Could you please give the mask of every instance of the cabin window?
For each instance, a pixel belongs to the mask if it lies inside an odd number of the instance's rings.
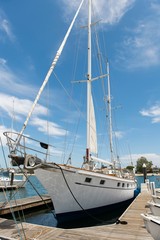
[[[120,187],[120,182],[118,182],[117,185],[117,187]]]
[[[124,185],[126,184],[122,183],[122,187],[126,186]]]
[[[102,184],[102,186],[105,182],[105,180],[100,180],[100,184]]]
[[[129,184],[127,184],[127,187],[129,187]]]
[[[92,179],[93,178],[90,178],[86,177],[85,182],[90,183]]]

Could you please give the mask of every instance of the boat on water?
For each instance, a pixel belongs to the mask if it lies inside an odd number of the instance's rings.
[[[160,216],[160,204],[156,203],[152,201],[149,201],[148,204],[152,214],[156,216]]]
[[[25,187],[26,179],[24,175],[23,175],[21,179],[20,179],[15,176],[15,170],[13,169],[9,169],[5,170],[1,170],[0,173],[0,190],[10,190],[14,188],[20,188]]]
[[[11,158],[14,165],[23,165],[25,170],[34,172],[36,176],[47,190],[53,201],[55,212],[58,222],[73,220],[80,217],[93,216],[97,213],[103,212],[105,210],[112,211],[117,208],[134,199],[134,193],[137,188],[137,184],[133,174],[123,173],[117,158],[115,160],[113,151],[112,134],[111,102],[110,89],[109,66],[107,62],[106,72],[97,77],[92,77],[92,71],[91,64],[92,60],[91,45],[92,28],[95,24],[92,23],[92,0],[83,1],[83,0],[80,5],[76,13],[60,46],[43,83],[28,115],[20,133],[13,133],[5,132],[4,135],[6,136]],[[88,38],[86,50],[88,53],[88,66],[86,79],[78,82],[86,83],[87,88],[86,107],[87,111],[86,130],[87,134],[86,139],[86,149],[84,149],[85,156],[82,156],[82,163],[81,167],[77,167],[71,164],[70,157],[66,160],[66,164],[61,164],[51,160],[51,155],[49,150],[52,146],[51,145],[24,135],[24,131],[43,90],[44,89],[55,66],[62,52],[69,35],[76,19],[84,2],[88,2],[88,24],[87,26]],[[92,83],[103,79],[107,79],[108,91],[108,96],[102,97],[108,107],[107,118],[109,125],[110,153],[111,157],[110,162],[106,159],[101,158],[98,152],[97,137],[94,104],[92,92]],[[28,146],[31,142],[33,146]],[[106,119],[106,111],[105,113],[105,121]]]
[[[154,195],[152,195],[152,198],[153,202],[154,202],[158,204],[160,204],[160,196]]]
[[[145,226],[148,232],[150,233],[154,240],[160,240],[160,218],[159,216],[155,216],[150,214],[141,214],[142,217],[144,221]]]

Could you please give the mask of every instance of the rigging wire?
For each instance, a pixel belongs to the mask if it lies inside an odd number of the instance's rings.
[[[17,165],[17,166],[22,174],[25,176],[26,180],[27,181],[28,181],[37,194],[41,199],[43,203],[44,203],[46,207],[54,216],[55,218],[55,215],[52,210],[51,208],[45,200],[44,198],[43,200],[43,198],[34,185],[30,180],[28,176],[27,175],[19,165],[15,162]],[[6,199],[6,202],[3,203],[3,207],[2,205],[1,208],[6,206],[6,203],[7,205],[12,198],[13,200],[13,196],[14,198],[16,194],[18,190],[18,188],[9,200]]]
[[[39,197],[41,198],[42,202],[44,202],[45,206],[46,204],[47,209],[51,211],[53,213],[54,217],[56,215],[50,210],[53,210],[51,208],[45,200],[44,198],[43,200],[43,198],[34,185],[30,180],[26,173],[24,173],[24,172],[20,166],[18,166],[22,173],[23,173],[27,180],[31,185],[36,192]]]
[[[70,152],[70,156],[72,155],[76,142],[78,130],[79,129],[80,121],[82,115],[82,111],[79,111],[78,121],[77,121],[74,137],[72,147]],[[77,79],[75,77],[77,69],[78,63],[78,57],[80,49],[80,36],[79,39],[78,44],[75,44],[79,47],[76,48],[77,53],[76,54],[76,61],[73,62],[76,62],[74,70],[73,79]],[[80,101],[78,102],[82,103],[82,106],[84,106],[84,96],[83,92],[84,88],[83,83],[82,86],[79,96]],[[74,83],[71,85],[74,86]],[[73,88],[72,89],[73,91]],[[86,119],[85,120],[86,122]]]
[[[20,210],[18,210],[18,223],[20,220],[20,224],[23,231],[23,233],[25,237],[25,239],[27,239],[25,234],[25,230],[23,224],[23,219],[25,222],[24,212],[22,208],[22,204],[21,206],[22,216],[21,218]],[[16,200],[15,195],[14,193],[14,199],[16,206],[18,206],[17,201],[16,202],[17,198]]]
[[[100,50],[100,46],[99,42],[97,28],[96,30],[97,25],[97,23],[94,28],[95,32],[94,30],[96,40],[97,52],[98,52],[97,56],[99,64],[99,68],[101,75],[103,72],[103,64],[102,66],[103,61],[108,63],[107,56],[105,61],[105,59],[104,59]],[[108,97],[107,96],[106,89],[104,81],[104,78],[101,79],[102,85],[102,89],[104,97],[105,96],[104,100],[104,104],[105,106],[106,112],[108,112],[108,102],[110,100],[107,100]],[[113,156],[112,157],[114,161],[118,160],[118,155],[117,150],[118,152],[117,147],[117,138],[115,132],[114,130],[114,143],[112,147],[112,149],[114,145],[114,152],[112,152]],[[104,34],[102,34],[103,36],[103,46],[104,44],[103,48],[106,49],[105,47]],[[107,131],[109,135],[109,139],[110,138],[110,134],[108,130]],[[106,117],[108,117],[108,113],[106,115]],[[109,74],[109,73],[110,72],[106,73]],[[119,163],[120,165],[120,162],[118,161]],[[113,122],[113,117],[112,120]],[[112,132],[113,134],[113,131]],[[102,147],[102,144],[101,145]]]
[[[77,110],[80,115],[80,117],[81,115],[85,122],[86,120],[86,119],[83,112],[82,112],[77,104],[77,102],[76,104],[72,97],[63,84],[58,77],[54,71],[53,73],[54,75],[57,80],[61,86],[62,88],[65,92],[68,97],[69,97],[70,101]],[[78,128],[77,126],[76,130]]]
[[[18,188],[15,193],[11,196],[10,197],[9,201],[6,196],[6,202],[4,202],[2,206],[0,208],[4,208],[6,204],[10,203],[10,210],[12,214],[15,224],[16,223],[18,230],[19,233],[20,231],[20,230],[17,224],[17,222],[15,214],[13,210],[12,211],[12,206],[10,200],[14,198],[15,203],[17,206],[17,199],[15,197],[18,191]],[[20,210],[16,211],[18,212],[18,223],[20,219],[20,222],[25,239],[27,239],[26,235],[25,234],[25,230],[23,225],[23,221],[26,222],[23,207],[22,209],[22,204],[21,206],[22,218],[21,215]],[[42,198],[41,194],[39,194],[39,193],[32,183],[27,176],[25,174],[26,179],[28,178],[28,183],[29,181],[31,185],[36,192],[40,197],[41,199],[44,203],[49,211],[54,217],[55,219],[56,217],[55,215],[51,208],[45,200],[45,199]],[[18,166],[20,170],[21,170],[23,174],[24,173],[20,167]],[[38,236],[39,236],[42,234],[40,233]],[[23,238],[20,239],[23,240]],[[19,234],[21,237],[20,233]]]
[[[107,61],[108,63],[107,57],[104,58],[101,53],[100,51],[100,47],[99,42],[97,31],[95,31],[96,39],[97,46],[98,52],[98,57],[100,64],[100,72],[104,71],[102,69],[102,61],[106,62]],[[103,99],[107,101],[104,101],[106,112],[108,112],[107,100],[107,94],[105,89],[106,89],[104,82],[104,79],[102,79],[102,87],[104,95],[106,99]],[[103,34],[102,35],[102,40],[103,48],[105,53],[107,52],[106,49],[106,43],[105,45],[106,39],[104,37],[103,26],[101,29]],[[117,146],[114,145],[116,144],[113,144],[114,150],[112,158],[116,160],[118,156],[117,151]],[[110,135],[107,124],[106,127],[107,125],[107,131],[109,136],[108,140],[110,137]],[[114,135],[115,137],[114,136],[114,141],[118,140],[117,139],[116,135]],[[108,113],[106,114],[106,118],[108,117]],[[98,9],[96,9],[97,11],[98,14]],[[113,117],[112,120],[113,122]],[[96,27],[95,28],[96,30]],[[106,66],[106,63],[105,64]],[[115,134],[115,131],[114,132]]]
[[[105,62],[102,55],[100,48],[98,33],[97,28],[97,24],[95,24],[94,27],[95,42],[95,46],[97,54],[96,53],[97,57],[97,63],[99,70],[101,76],[102,76],[104,71],[103,68],[103,62]],[[103,100],[104,106],[105,111],[107,111],[107,96],[105,84],[105,80],[103,77],[101,80],[102,87],[102,91],[104,98],[104,102]],[[99,144],[99,153],[102,152],[102,148],[104,144],[105,140],[105,134],[103,133],[101,137],[101,140],[102,144]],[[107,130],[107,126],[106,121],[102,121],[101,119],[100,123],[106,126],[105,127]],[[103,129],[105,128],[101,126],[102,130]],[[101,94],[98,95],[101,96]],[[105,64],[106,66],[106,63]],[[96,94],[97,96],[97,93]],[[106,115],[107,117],[107,114]]]
[[[12,198],[13,197],[15,197],[15,196],[15,192],[12,196],[12,194],[10,195],[10,199],[8,199],[6,194],[5,193],[5,189],[3,189],[3,192],[6,200],[1,207],[2,208],[3,208],[7,205],[6,204],[10,203],[10,201]],[[5,160],[5,164],[6,162],[6,158],[3,147],[2,143],[2,139],[0,138],[2,150],[3,152],[3,156]],[[10,205],[10,209],[14,220],[16,220],[16,218],[13,210],[12,209],[11,203]],[[24,236],[25,236],[25,233],[23,227],[22,222],[21,220],[21,224]],[[18,210],[19,218],[20,220],[21,218]],[[4,180],[5,186],[7,188],[5,181]],[[16,200],[15,198],[14,198],[15,200],[16,205],[17,205]],[[7,164],[6,165],[7,167]],[[13,192],[13,189],[12,190]]]
[[[2,138],[0,136],[1,147],[3,155],[3,157],[5,161],[6,168],[8,168],[7,164],[7,160],[6,159],[4,150],[2,140]]]
[[[73,60],[74,64],[73,75],[72,79],[75,79],[76,74],[78,65],[78,59],[80,48],[80,41],[81,35],[79,35],[78,38],[78,44],[76,44],[76,48],[75,59]],[[69,159],[68,157],[67,164],[70,161],[71,164],[71,157],[73,153],[73,151],[76,143],[78,128],[79,130],[80,118],[81,114],[79,111],[79,115],[78,120],[76,124],[74,136],[72,145],[69,155]],[[72,84],[71,96],[73,96],[73,88],[74,84]],[[81,98],[82,96],[82,90],[81,92]],[[70,102],[70,108],[71,106],[71,100]],[[66,141],[67,143],[67,138]]]
[[[95,46],[97,54],[97,63],[98,69],[100,73],[101,77],[102,76],[104,71],[106,72],[106,63],[107,57],[104,57],[104,54],[102,56],[101,48],[102,50],[102,45],[100,41],[99,40],[99,34],[97,28],[100,26],[99,23],[101,20],[100,18],[100,20],[95,23],[97,24],[93,24],[94,26],[95,44]],[[106,103],[107,95],[105,83],[105,78],[101,78],[101,86],[102,86],[101,90],[104,97],[104,102],[103,100],[104,106],[105,112],[107,109],[107,101]],[[103,29],[101,26],[101,31],[103,39],[103,46],[104,52],[105,54],[106,53],[106,49],[105,45],[106,39],[104,42],[104,34]],[[99,14],[98,9],[96,9],[96,5],[94,5],[93,11],[93,15],[97,18],[96,14],[97,12],[99,16]],[[99,152],[102,151],[102,145],[103,145],[105,140],[105,136],[103,133],[103,139],[100,141],[103,142],[100,146]],[[101,124],[104,124],[107,130],[107,128],[106,121],[101,122]],[[100,94],[99,94],[100,96],[102,95]],[[104,129],[104,127],[101,128]],[[104,66],[105,63],[105,68]]]
[[[104,74],[103,73],[102,66],[102,55],[100,51],[99,42],[97,33],[96,29],[96,25],[94,28],[94,32],[95,36],[96,36],[95,41],[97,52],[97,58],[98,62],[97,62],[99,69],[100,75]],[[100,145],[99,148],[99,155],[102,150],[105,139],[105,135],[104,132],[101,139],[101,143],[103,143],[98,145]],[[104,98],[105,98],[106,94],[105,91],[104,80],[102,77],[101,81],[102,85],[102,90]],[[106,125],[106,121],[102,121],[100,117],[101,130],[102,129],[104,129],[104,126],[101,125]],[[104,107],[106,110],[106,101],[104,101],[105,107]],[[98,95],[101,96],[101,94]]]
[[[6,200],[9,204],[11,213],[16,226],[16,228],[19,234],[21,240],[23,240],[21,232],[16,219],[15,214],[12,208],[11,202],[7,200],[7,196],[5,192],[5,190],[3,190],[4,195]],[[25,233],[23,226],[23,224],[21,223],[23,234],[25,238],[26,239],[27,239]]]

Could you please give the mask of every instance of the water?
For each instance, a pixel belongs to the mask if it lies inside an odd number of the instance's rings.
[[[4,203],[10,200],[25,198],[34,196],[48,194],[48,193],[44,188],[35,175],[31,175],[27,177],[29,178],[28,179],[24,188],[19,188],[17,192],[17,190],[10,191],[0,192],[0,202],[2,202]],[[19,217],[26,222],[32,223],[54,227],[58,226],[57,225],[57,221],[54,214],[54,211],[50,212],[47,211],[49,210],[40,210],[40,211],[33,213],[28,213],[27,215]],[[19,175],[15,177],[18,179],[21,179],[22,177],[23,176]]]
[[[145,178],[149,180],[149,182],[155,182],[155,186],[156,188],[160,188],[160,175],[154,174],[153,175],[149,174],[151,175],[147,174],[149,175]],[[144,177],[142,176],[136,176],[137,181],[139,188],[142,182],[143,184],[144,182]]]
[[[43,195],[43,194],[47,194],[47,192],[43,187],[42,185],[34,175],[30,175],[29,177],[28,175],[28,179],[24,188],[19,188],[17,192],[17,190],[10,191],[6,191],[6,194],[5,194],[2,192],[0,192],[0,202],[5,202],[6,200],[17,199],[25,198],[33,196],[37,196],[38,194]],[[21,179],[22,177],[23,176],[19,175],[15,177],[18,179]]]
[[[105,213],[102,215],[97,217],[97,220],[89,218],[84,221],[76,222],[69,224],[59,226],[54,215],[54,210],[50,211],[46,210],[41,210],[37,212],[31,213],[27,215],[23,216],[23,218],[26,222],[53,227],[62,227],[66,228],[77,227],[84,227],[96,225],[108,224],[115,223],[117,219],[121,216],[128,206],[129,205],[123,206],[120,209],[115,212],[111,214],[107,214]],[[17,199],[40,195],[47,194],[48,194],[46,190],[44,189],[42,185],[34,175],[30,175],[32,176],[29,176],[25,188],[20,188],[17,192],[16,190],[12,191],[6,191],[6,193],[0,192],[0,202],[5,202],[7,198],[8,200],[13,199]],[[151,176],[147,176],[147,180],[148,178],[150,182],[155,182],[155,186],[156,188],[160,188],[160,175],[153,175]],[[136,178],[139,186],[144,182],[144,180],[143,176],[137,176]],[[18,176],[19,178],[22,176]]]

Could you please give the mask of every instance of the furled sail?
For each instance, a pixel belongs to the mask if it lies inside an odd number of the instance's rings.
[[[90,152],[97,154],[97,137],[96,128],[95,113],[94,108],[92,95],[91,94],[90,109]]]

